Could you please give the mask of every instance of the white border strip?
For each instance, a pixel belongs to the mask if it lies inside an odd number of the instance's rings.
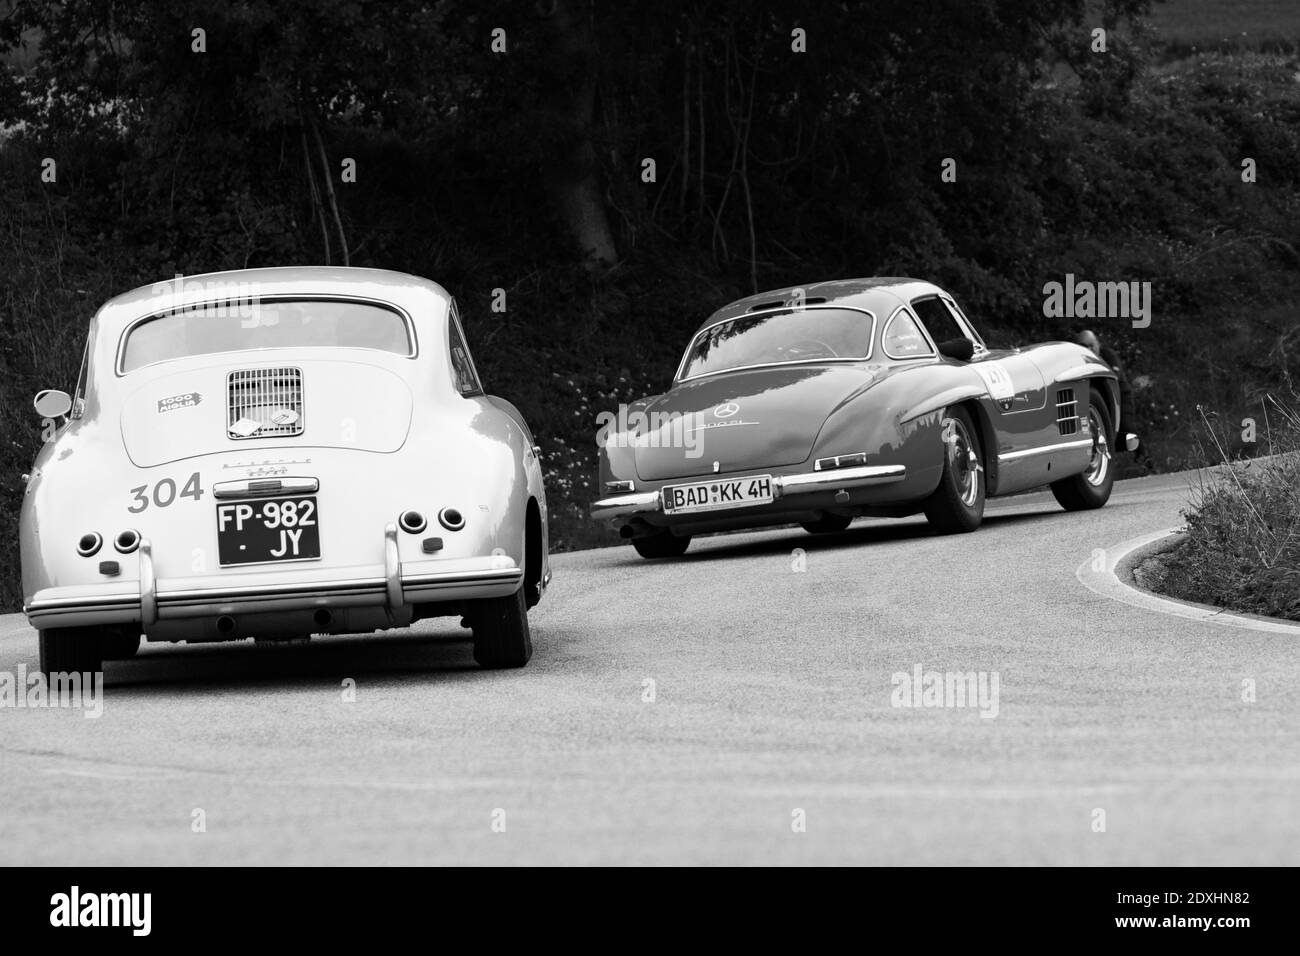
[[[1181,527],[1153,532],[1125,541],[1106,550],[1097,549],[1076,571],[1076,578],[1090,590],[1102,596],[1144,609],[1206,623],[1213,623],[1250,630],[1300,637],[1300,625],[1262,616],[1237,613],[1213,606],[1161,597],[1130,584],[1131,574],[1125,560],[1134,553],[1181,532]],[[1162,549],[1150,548],[1152,554]]]

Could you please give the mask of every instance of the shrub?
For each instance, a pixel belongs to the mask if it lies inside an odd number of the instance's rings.
[[[1204,420],[1224,461],[1220,468],[1205,474],[1185,515],[1187,525],[1185,537],[1156,576],[1156,589],[1176,597],[1257,614],[1300,620],[1300,414],[1270,396],[1264,402],[1264,420],[1256,422],[1256,438],[1268,454],[1260,458],[1228,460],[1225,442],[1216,435],[1208,417]]]

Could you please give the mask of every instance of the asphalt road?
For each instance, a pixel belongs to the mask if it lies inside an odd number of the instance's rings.
[[[522,672],[477,672],[465,634],[449,619],[390,635],[337,637],[294,646],[147,647],[135,661],[109,663],[102,717],[55,709],[0,709],[0,864],[471,863],[1290,864],[1300,859],[1300,643],[1293,637],[1194,622],[1104,598],[1081,585],[1074,572],[1097,549],[1180,522],[1188,475],[1124,481],[1102,511],[1066,515],[1046,493],[991,503],[985,527],[970,536],[932,537],[922,519],[858,522],[845,534],[815,538],[795,529],[701,539],[677,562],[645,563],[627,547],[556,556],[553,587],[533,616],[535,659]],[[894,707],[894,673],[978,671],[998,676],[998,708]],[[0,617],[0,672],[36,667],[36,637],[19,616]],[[1256,701],[1242,701],[1244,679],[1254,680]],[[355,681],[355,701],[345,702],[344,681]]]

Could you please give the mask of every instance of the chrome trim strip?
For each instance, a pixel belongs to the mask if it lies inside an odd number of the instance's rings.
[[[774,477],[774,482],[778,490],[778,498],[790,493],[824,490],[832,488],[862,487],[897,482],[906,478],[906,469],[905,465],[876,465],[841,468],[806,474],[800,474]]]
[[[281,478],[236,480],[215,483],[212,487],[213,496],[218,499],[227,499],[305,494],[319,492],[319,482],[317,478],[299,477],[285,477]],[[278,483],[278,487],[270,487]]]
[[[1013,452],[998,455],[998,462],[1010,461],[1036,455],[1057,452],[1080,447],[1092,447],[1092,438],[1066,442]]]
[[[956,303],[954,298],[939,289],[939,297],[950,309],[964,327],[968,337],[972,339],[976,347],[975,352],[977,356],[981,354],[988,355],[990,351],[978,331],[973,324]]]
[[[154,616],[150,624],[158,620],[158,611],[181,610],[237,602],[280,602],[336,598],[350,599],[388,597],[389,581],[376,578],[327,582],[318,586],[295,584],[273,586],[191,590],[159,593],[153,588]],[[434,592],[467,588],[495,588],[505,585],[517,586],[523,576],[523,568],[512,566],[485,570],[432,572],[411,576],[401,581],[404,604],[406,592]],[[134,612],[138,607],[144,624],[144,580],[140,593],[90,598],[57,598],[25,605],[24,614],[38,618],[101,612]]]
[[[23,614],[55,612],[63,610],[83,610],[88,609],[112,611],[123,610],[134,610],[140,606],[140,596],[138,592],[129,594],[111,595],[95,599],[93,604],[85,604],[83,598],[56,598],[24,605]]]
[[[497,591],[501,597],[515,592],[522,585],[523,570],[517,567],[481,572],[477,572],[471,577],[448,576],[444,578],[430,578],[426,580],[403,582],[407,602],[411,603],[446,590],[460,591],[471,589],[478,591]]]
[[[271,598],[307,594],[322,594],[343,595],[363,592],[383,586],[381,579],[353,579],[323,581],[315,586],[292,583],[212,589],[197,588],[164,592],[160,598],[163,605],[183,604],[194,601],[255,599],[261,597]]]
[[[653,513],[661,510],[661,497],[658,491],[620,495],[616,497],[600,499],[594,502],[589,509],[592,519],[616,518],[641,513]]]
[[[139,561],[139,596],[142,627],[147,628],[158,620],[157,586],[152,558],[152,546],[150,540],[142,537],[138,545]]]

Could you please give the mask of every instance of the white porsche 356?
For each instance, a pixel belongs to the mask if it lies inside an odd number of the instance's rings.
[[[141,640],[190,642],[282,638],[404,627],[423,617],[460,614],[473,631],[475,659],[484,667],[522,667],[532,654],[527,609],[539,601],[549,579],[546,503],[537,447],[519,411],[507,401],[484,392],[468,350],[453,298],[432,281],[388,271],[326,267],[258,269],[190,277],[143,287],[106,302],[90,322],[87,346],[75,392],[43,391],[34,403],[52,431],[27,479],[20,526],[25,613],[39,634],[43,671],[99,671],[102,660],[134,655]]]

